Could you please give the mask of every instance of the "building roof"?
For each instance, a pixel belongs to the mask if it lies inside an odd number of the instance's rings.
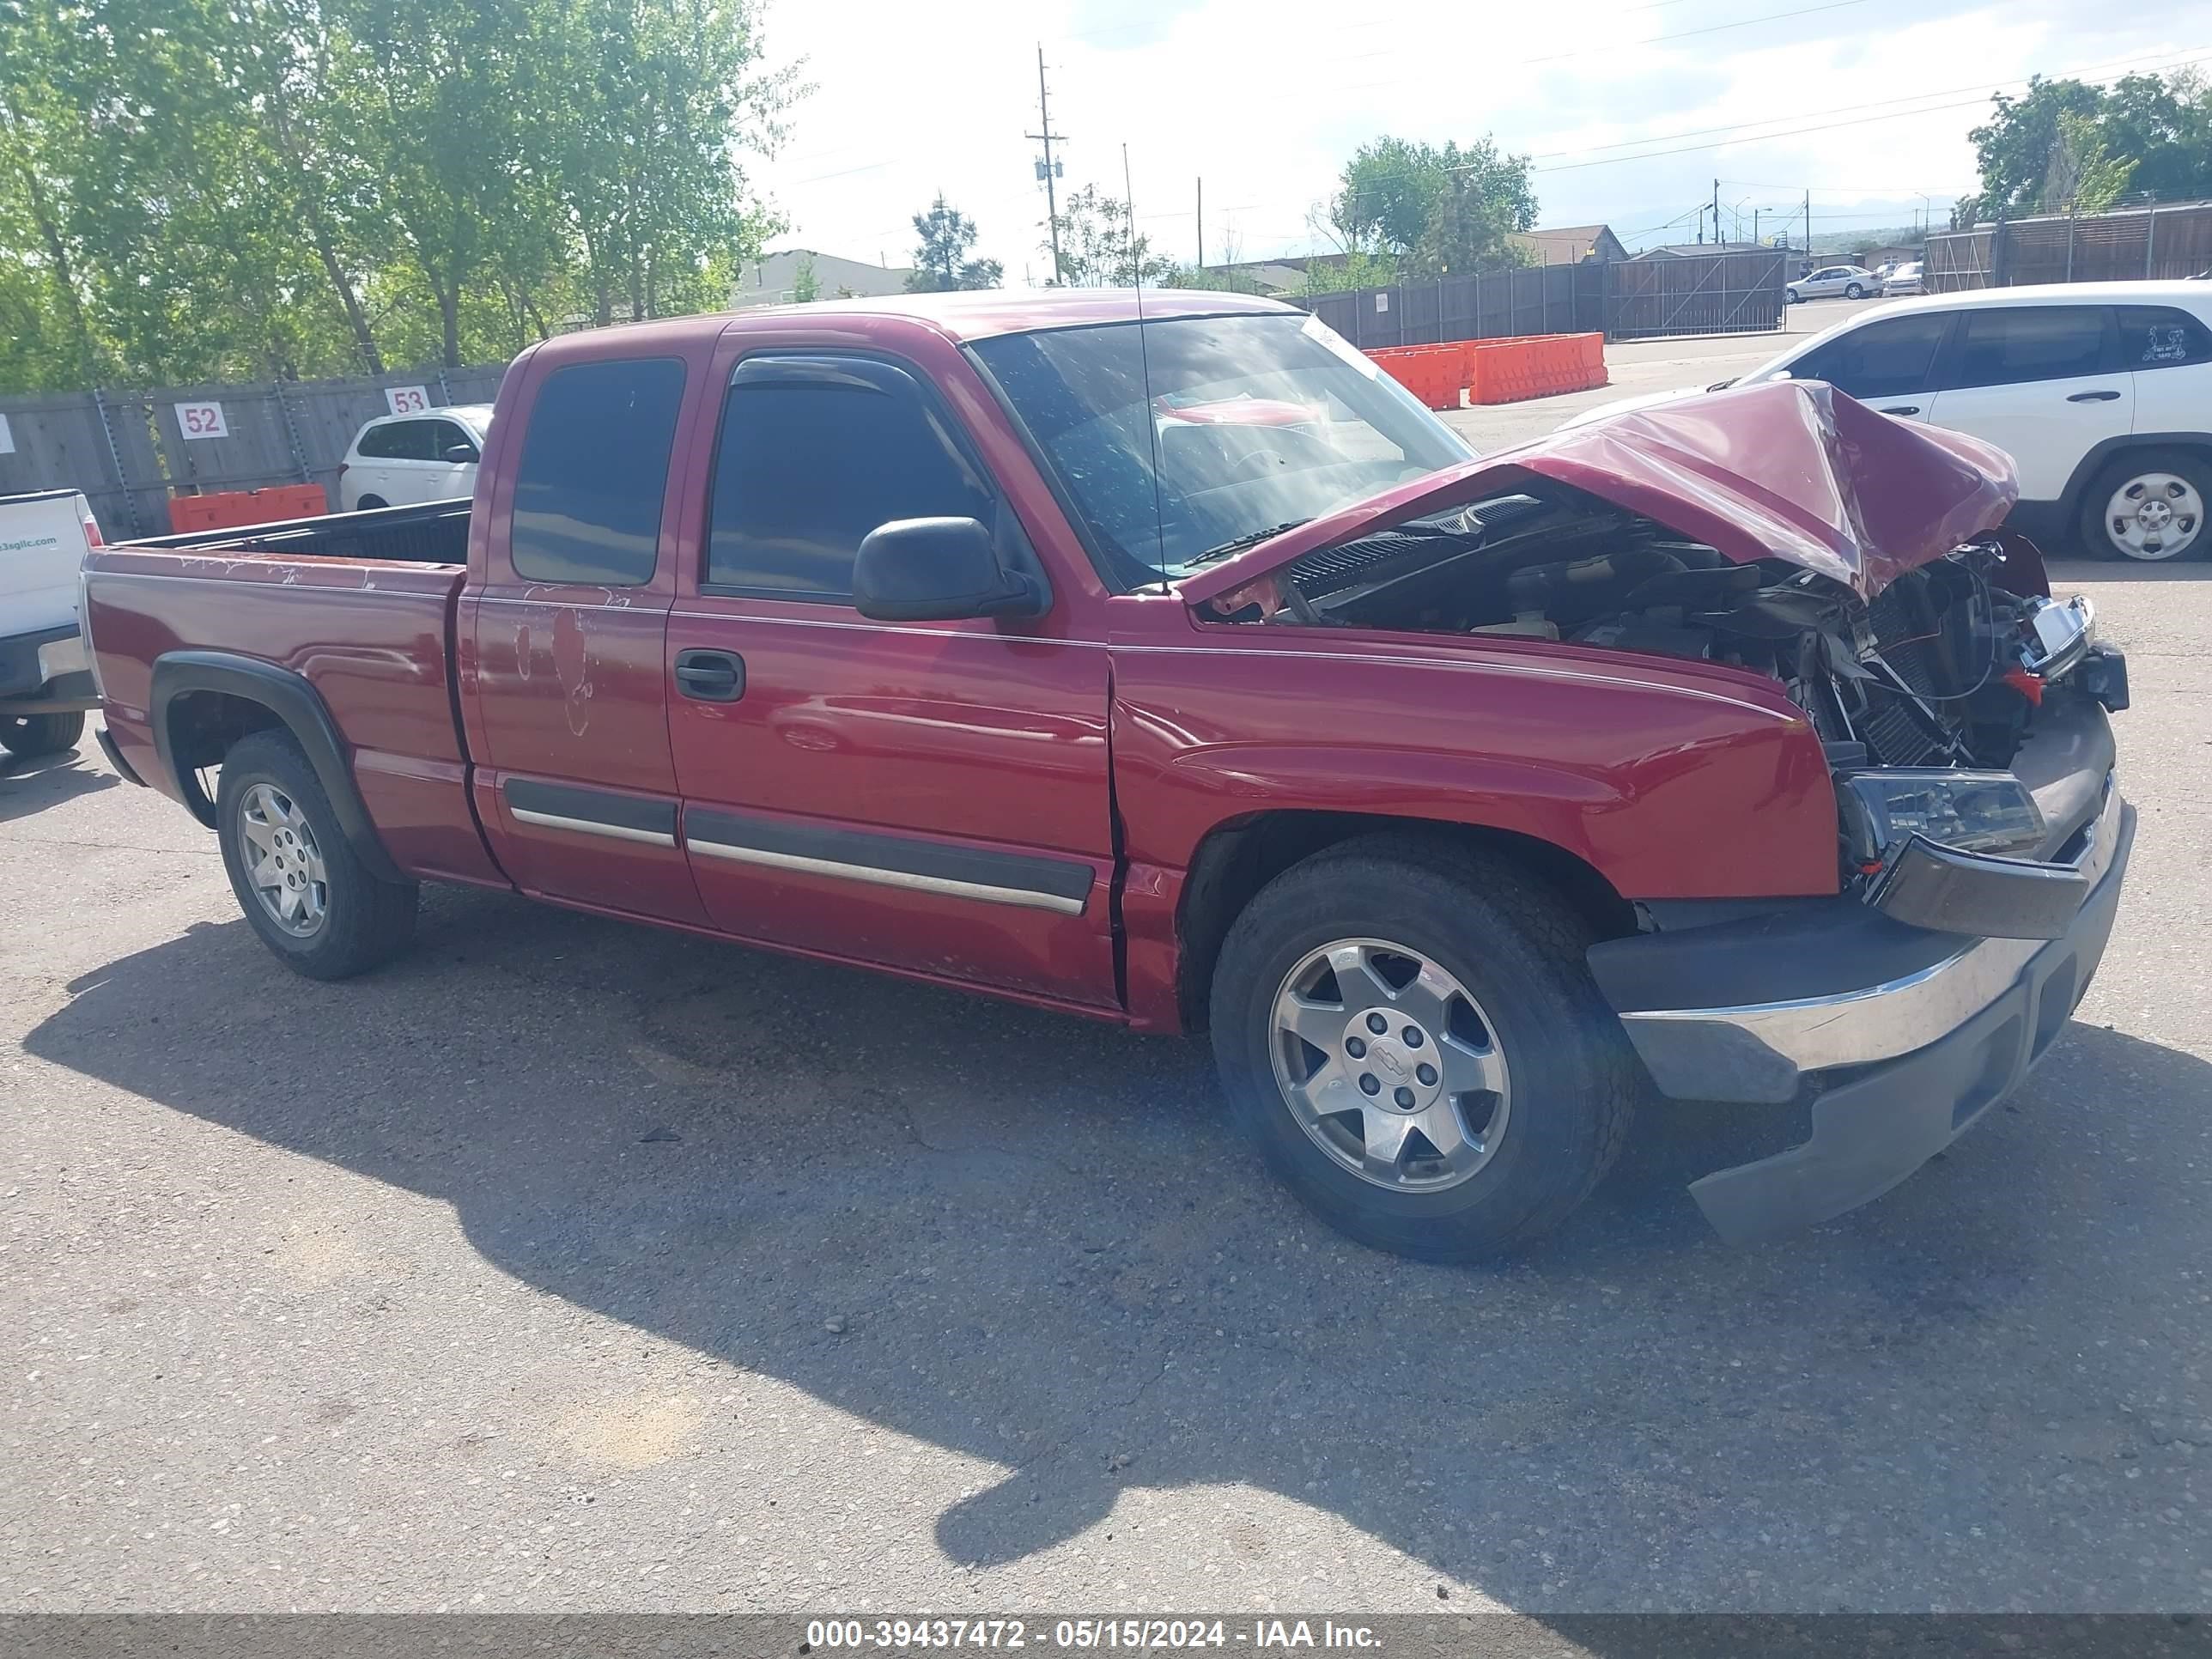
[[[789,248],[769,252],[744,267],[731,292],[730,307],[740,309],[791,302],[795,297],[796,277],[802,265],[811,265],[818,295],[835,295],[841,288],[860,296],[901,293],[911,271],[908,267],[892,267],[803,248]]]
[[[1575,264],[1604,251],[1604,245],[1609,241],[1613,250],[1625,254],[1626,249],[1606,223],[1559,228],[1539,228],[1531,231],[1510,233],[1508,240],[1536,255],[1539,264]]]
[[[1765,244],[1745,241],[1723,243],[1714,242],[1661,245],[1638,252],[1631,257],[1638,260],[1656,257],[1678,258],[1693,258],[1721,253],[1771,252],[1777,251]]]

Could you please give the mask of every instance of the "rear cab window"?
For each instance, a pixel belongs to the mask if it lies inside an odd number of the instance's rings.
[[[685,366],[677,358],[584,362],[556,369],[540,383],[530,410],[514,486],[510,554],[515,573],[528,580],[613,587],[641,586],[653,578],[667,479],[685,380]]]

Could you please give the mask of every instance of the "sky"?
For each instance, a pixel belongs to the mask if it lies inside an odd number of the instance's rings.
[[[2020,90],[2031,73],[2099,78],[2195,62],[2212,70],[2212,0],[1553,0],[1507,5],[1479,0],[1349,5],[1340,0],[769,0],[763,31],[770,64],[793,65],[811,89],[792,106],[780,152],[748,172],[790,228],[770,243],[896,265],[911,263],[912,218],[939,192],[979,225],[978,254],[1003,261],[1009,286],[1045,280],[1044,195],[1034,175],[1041,42],[1066,188],[1124,195],[1123,145],[1139,228],[1162,253],[1187,263],[1200,253],[1197,196],[1203,179],[1205,258],[1211,262],[1328,250],[1308,222],[1357,145],[1382,133],[1437,143],[1492,135],[1504,149],[1532,155],[1542,226],[1609,222],[1632,247],[1696,236],[1694,212],[1719,189],[1723,229],[1771,232],[1778,214],[1801,226],[1808,191],[1814,234],[1903,224],[1929,213],[1937,225],[1977,177],[1968,134],[1996,90]]]

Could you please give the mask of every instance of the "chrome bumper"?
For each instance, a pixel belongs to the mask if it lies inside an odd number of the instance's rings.
[[[1828,995],[1725,1006],[1630,1012],[1620,1015],[1625,1028],[1661,1091],[1674,1097],[1784,1102],[1794,1097],[1806,1075],[1899,1058],[1936,1042],[2002,997],[2047,942],[2047,937],[1972,939],[1940,961],[1886,981]],[[2108,778],[2102,807],[2073,858],[2049,865],[2021,866],[2022,879],[2040,887],[2062,878],[2079,902],[2102,884],[2119,851],[2128,809],[2115,784]],[[1716,1078],[1732,1079],[1715,1095]]]

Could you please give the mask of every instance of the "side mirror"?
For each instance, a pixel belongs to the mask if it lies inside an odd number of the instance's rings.
[[[448,464],[475,464],[480,461],[480,454],[476,446],[471,443],[459,443],[447,446],[441,453],[441,459]]]
[[[854,601],[861,616],[886,622],[926,621],[1038,615],[1047,608],[1049,597],[1041,576],[1006,568],[986,527],[973,518],[928,518],[896,520],[878,527],[862,540],[853,571]]]

